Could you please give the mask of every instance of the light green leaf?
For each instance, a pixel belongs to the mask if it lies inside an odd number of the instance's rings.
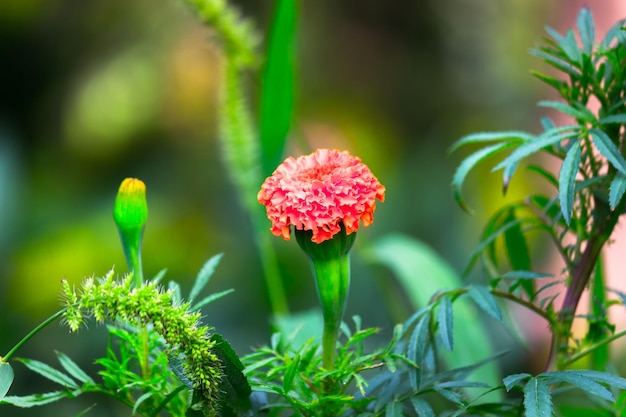
[[[583,48],[583,52],[588,55],[590,55],[592,51],[593,43],[595,39],[595,30],[594,23],[591,11],[587,6],[583,6],[580,11],[577,18],[577,25],[581,40]]]
[[[527,383],[524,390],[524,399],[525,417],[551,417],[553,414],[553,409],[551,395],[548,386],[544,381],[536,377],[532,377]]]
[[[574,77],[580,77],[580,71],[560,57],[555,56],[539,49],[533,49],[529,52],[533,55],[539,58],[550,65],[551,65],[559,70],[564,72]]]
[[[203,266],[199,272],[196,278],[193,286],[190,292],[188,301],[191,305],[195,299],[206,286],[223,256],[223,254],[221,253],[210,258]]]
[[[509,391],[522,381],[523,381],[531,377],[532,377],[532,375],[527,373],[521,373],[517,374],[509,375],[503,379],[503,382],[507,391]]]
[[[553,101],[545,100],[539,102],[537,106],[543,107],[547,107],[552,108],[582,121],[589,122],[595,121],[595,117],[593,113],[584,107],[576,108],[566,103],[558,101]]]
[[[626,175],[626,161],[617,147],[604,131],[593,127],[590,131],[594,143],[600,153],[607,158],[608,161],[622,174]]]
[[[79,381],[85,383],[95,384],[95,381],[80,368],[70,357],[63,353],[58,351],[55,351],[58,359],[63,368],[73,377]]]
[[[295,64],[297,5],[295,0],[277,0],[269,38],[267,55],[262,75],[262,81],[260,107],[260,138],[262,146],[263,164],[264,175],[270,175],[280,162],[288,133],[291,127],[294,104],[295,77],[296,69]]]
[[[471,144],[495,142],[504,142],[512,144],[517,144],[525,142],[529,142],[533,140],[535,136],[526,132],[520,131],[501,131],[497,132],[482,132],[470,134],[463,137],[457,141],[449,148],[448,152],[450,153],[465,145]]]
[[[566,371],[552,372],[546,372],[539,375],[536,377],[543,379],[548,385],[552,385],[560,383],[567,383],[577,387],[589,394],[596,396],[610,402],[616,402],[613,394],[600,384],[588,378],[582,374],[574,370],[571,371],[567,370]]]
[[[205,297],[193,305],[190,309],[190,311],[196,311],[208,304],[217,300],[225,296],[234,292],[234,289],[229,289],[217,293],[211,294]]]
[[[64,391],[57,391],[53,392],[23,396],[8,396],[1,400],[0,402],[22,408],[28,408],[36,406],[40,406],[61,400],[61,399],[78,395],[81,391],[76,391],[72,393]]]
[[[602,125],[607,124],[625,124],[626,122],[626,114],[613,114],[615,115],[610,115],[602,118],[598,120],[598,124]]]
[[[539,279],[549,277],[553,277],[553,274],[547,273],[536,272],[528,271],[510,271],[501,276],[502,279]]]
[[[428,304],[433,294],[445,289],[460,288],[464,286],[459,276],[450,265],[428,246],[417,240],[401,234],[392,234],[376,240],[374,244],[365,248],[361,252],[362,257],[369,262],[384,265],[392,270],[413,306],[416,310]],[[478,362],[483,359],[495,355],[489,341],[488,333],[479,319],[475,306],[468,299],[458,299],[454,304],[456,323],[454,327],[456,343],[464,348],[442,356],[450,368],[457,368]],[[489,361],[474,372],[475,378],[492,386],[497,386],[500,382],[498,369],[495,363]],[[497,392],[487,399],[499,398],[501,393]]]
[[[562,165],[559,176],[559,196],[562,213],[567,224],[569,225],[571,219],[571,215],[573,207],[575,188],[575,182],[579,169],[581,153],[580,139],[572,143],[570,148],[567,153]]]
[[[452,352],[454,343],[454,337],[453,328],[454,318],[452,306],[452,303],[449,297],[445,296],[441,300],[437,312],[437,319],[439,327],[439,331],[445,348]]]
[[[491,316],[497,320],[502,321],[502,314],[493,295],[484,286],[476,285],[470,285],[468,288],[468,294],[481,309]]]
[[[14,373],[10,364],[5,362],[0,359],[0,400],[2,400],[6,395],[11,386],[14,379]]]
[[[590,370],[579,370],[575,371],[570,372],[576,372],[588,378],[600,383],[604,383],[614,388],[622,390],[626,390],[626,378],[624,378],[605,372]]]
[[[45,363],[35,360],[27,359],[17,359],[21,362],[28,368],[33,371],[52,381],[57,383],[65,387],[72,388],[74,389],[79,388],[75,381],[72,378],[58,370],[53,368]]]
[[[146,392],[138,398],[136,400],[132,410],[132,416],[136,415],[139,408],[142,403],[146,400],[154,395],[154,393],[152,392]]]
[[[473,167],[485,159],[505,149],[509,148],[514,145],[510,143],[501,143],[493,145],[481,149],[471,154],[460,163],[453,177],[452,185],[454,193],[455,199],[460,206],[467,212],[471,211],[465,202],[461,194],[461,189],[467,175]]]
[[[611,209],[615,209],[622,197],[626,191],[626,176],[619,171],[615,176],[613,180],[610,185],[609,196],[609,202]]]

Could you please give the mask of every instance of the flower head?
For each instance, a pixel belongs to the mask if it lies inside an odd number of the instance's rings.
[[[376,200],[384,201],[385,187],[381,185],[365,164],[358,158],[351,155],[347,152],[334,149],[319,149],[313,153],[296,159],[289,157],[264,182],[257,196],[259,202],[266,206],[267,216],[272,222],[272,233],[289,241],[292,224],[297,230],[312,230],[311,240],[316,243],[320,243],[331,238],[341,230],[340,222],[344,225],[347,235],[359,229],[360,220],[365,227],[372,223]]]

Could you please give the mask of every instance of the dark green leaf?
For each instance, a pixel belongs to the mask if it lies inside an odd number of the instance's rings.
[[[10,364],[5,362],[0,359],[0,402],[5,396],[11,386],[14,378],[14,373]]]
[[[547,181],[557,189],[558,189],[558,181],[554,175],[543,168],[539,166],[535,165],[529,165],[527,168],[528,170],[537,174],[543,178]]]
[[[566,103],[561,102],[557,101],[540,101],[537,106],[552,108],[561,112],[565,114],[586,122],[591,122],[595,121],[595,116],[587,109],[583,107],[578,109]]]
[[[403,413],[402,412],[402,406],[399,402],[391,401],[393,402],[388,403],[385,409],[385,417],[402,417]]]
[[[445,348],[452,352],[453,349],[454,342],[453,325],[453,315],[452,303],[449,297],[445,296],[440,301],[438,309],[437,319],[439,327],[439,331]]]
[[[467,175],[474,166],[487,158],[499,152],[512,146],[512,143],[501,143],[493,145],[481,149],[471,154],[460,163],[453,177],[452,185],[453,187],[455,199],[460,206],[467,212],[471,212],[469,208],[466,204],[461,194],[461,189]]]
[[[617,147],[604,131],[593,127],[590,131],[594,143],[600,153],[607,158],[608,161],[620,172],[626,176],[626,161]]]
[[[554,88],[559,92],[564,91],[567,87],[567,83],[561,80],[556,79],[534,70],[530,72],[532,73],[531,74],[540,80],[544,82]]]
[[[419,417],[435,417],[435,414],[431,406],[424,400],[420,398],[412,397],[410,401],[413,408]]]
[[[526,239],[520,223],[517,223],[516,225],[508,229],[503,233],[505,246],[511,267],[515,270],[531,270],[531,266],[530,253]],[[532,297],[534,290],[534,284],[528,280],[520,283],[528,295]],[[516,211],[512,209],[509,213],[505,220],[506,223],[517,221]]]
[[[577,25],[581,40],[583,48],[583,52],[588,55],[590,55],[592,51],[593,45],[595,38],[595,30],[593,18],[590,10],[587,6],[583,6],[580,11],[577,18]]]
[[[626,114],[613,114],[615,115],[610,115],[602,118],[598,120],[598,124],[602,125],[609,124],[626,124]]]
[[[76,389],[78,386],[72,378],[65,374],[40,361],[28,359],[19,359],[26,367],[35,372],[50,380],[59,384],[65,387],[72,388]]]
[[[423,316],[417,323],[409,340],[409,344],[407,348],[407,356],[409,360],[419,365],[423,362],[423,358],[427,343],[429,330],[429,326],[431,318],[430,310],[429,313]],[[415,391],[419,390],[421,369],[417,368],[409,369],[409,379],[412,387]]]
[[[61,352],[55,351],[58,359],[63,368],[73,377],[80,382],[85,383],[95,384],[95,381],[80,368],[70,357],[65,354]]]
[[[564,382],[577,387],[589,394],[596,396],[610,402],[614,402],[615,400],[611,392],[598,383],[588,378],[579,372],[566,370],[567,371],[552,372],[548,372],[538,375],[538,377],[544,380],[549,385],[551,385]]]
[[[216,343],[214,344],[213,351],[218,358],[222,366],[222,376],[219,389],[220,395],[219,402],[221,406],[231,410],[240,411],[250,410],[253,407],[250,401],[251,387],[243,373],[244,367],[239,358],[228,342],[219,334],[215,333],[210,336],[210,340]]]
[[[282,385],[284,392],[289,392],[292,387],[293,381],[299,370],[300,364],[300,356],[296,355],[291,361],[285,371]]]
[[[494,318],[502,322],[502,315],[500,310],[497,304],[495,299],[488,289],[482,286],[476,285],[470,285],[468,288],[468,294],[481,309]]]
[[[581,151],[580,140],[576,140],[571,146],[567,153],[562,165],[559,176],[559,197],[562,213],[567,224],[569,225],[574,201],[575,180],[579,170]]]
[[[272,25],[269,37],[267,56],[263,70],[260,109],[260,137],[263,153],[263,168],[265,175],[270,175],[281,160],[287,136],[291,126],[294,105],[295,75],[296,20],[297,14],[296,0],[280,0],[276,2]]]
[[[615,176],[613,180],[610,185],[609,196],[609,202],[611,209],[615,209],[621,199],[626,191],[626,176],[619,171]]]
[[[509,375],[503,379],[503,382],[507,391],[509,391],[512,389],[522,381],[526,380],[532,377],[532,375],[527,373],[520,373],[518,374]]]
[[[537,152],[542,149],[556,144],[565,139],[571,138],[577,135],[581,127],[577,125],[571,125],[545,132],[534,141],[521,145],[504,160],[494,167],[492,171],[498,170],[520,162],[524,158]],[[560,131],[564,133],[556,133]]]
[[[529,271],[510,271],[501,276],[501,278],[506,279],[539,279],[553,276],[553,274],[547,273],[540,273]]]
[[[212,256],[204,265],[203,265],[196,278],[193,286],[188,297],[188,301],[191,305],[195,299],[206,286],[213,274],[223,255],[222,253]]]
[[[524,393],[524,399],[525,417],[549,417],[553,415],[553,409],[551,395],[548,386],[544,381],[536,377],[532,377],[525,386]]]
[[[448,152],[452,152],[465,145],[471,144],[495,142],[504,142],[513,144],[517,144],[532,141],[535,137],[534,135],[521,131],[502,131],[498,132],[482,132],[470,134],[463,137],[457,141],[449,148]]]

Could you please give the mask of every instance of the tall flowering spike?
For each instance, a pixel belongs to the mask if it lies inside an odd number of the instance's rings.
[[[334,149],[318,149],[313,153],[296,159],[289,157],[264,182],[257,196],[259,202],[266,206],[267,214],[272,223],[272,233],[289,241],[291,225],[298,230],[312,230],[312,242],[319,243],[324,242],[340,232],[342,222],[346,233],[350,234],[358,230],[361,221],[364,227],[372,223],[377,200],[384,201],[385,188],[360,159],[351,155],[347,152]]]
[[[135,286],[139,286],[143,282],[141,263],[141,244],[143,233],[147,219],[148,213],[145,184],[141,180],[133,178],[125,178],[119,187],[114,206],[114,219],[119,232],[124,252],[129,268],[133,273]]]

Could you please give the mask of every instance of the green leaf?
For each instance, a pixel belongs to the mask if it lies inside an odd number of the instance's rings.
[[[385,409],[385,417],[402,417],[403,415],[402,409],[402,405],[397,402],[393,401],[389,403],[388,403]]]
[[[296,22],[297,14],[296,0],[277,0],[269,38],[267,55],[262,75],[262,80],[260,106],[260,138],[262,146],[263,162],[263,170],[266,175],[270,175],[281,160],[287,136],[291,126],[294,105],[295,75]]]
[[[549,273],[545,273],[528,271],[510,271],[501,276],[502,279],[539,279],[549,277],[553,277],[553,274]]]
[[[580,77],[580,71],[572,65],[568,63],[565,57],[557,56],[551,53],[546,52],[540,48],[530,50],[531,54],[539,58],[545,62],[561,71],[562,71],[575,78]]]
[[[407,356],[410,361],[419,365],[423,363],[429,331],[429,326],[432,314],[430,309],[417,323],[409,340],[409,344],[407,348]],[[416,391],[420,388],[421,370],[420,368],[409,369],[409,378],[412,388]]]
[[[35,372],[50,380],[59,384],[65,387],[72,388],[74,389],[79,388],[75,381],[72,378],[65,374],[40,361],[28,359],[19,359],[26,367]]]
[[[622,390],[626,390],[626,379],[618,376],[613,375],[609,373],[605,372],[590,370],[577,370],[576,372],[588,378],[600,383],[604,383],[614,388]]]
[[[547,107],[552,108],[561,112],[565,114],[585,122],[592,122],[596,120],[594,115],[588,109],[584,107],[576,108],[566,103],[558,101],[552,101],[546,100],[538,102],[538,106],[543,107]]]
[[[595,30],[593,18],[590,10],[587,6],[583,6],[580,11],[577,18],[577,25],[584,53],[590,55],[592,51],[593,45],[595,38]]]
[[[454,318],[452,306],[452,303],[449,297],[445,296],[440,301],[437,317],[439,327],[439,331],[445,348],[450,351],[453,351],[454,339],[453,326]]]
[[[66,391],[56,391],[53,392],[23,396],[8,396],[2,399],[0,402],[22,408],[28,408],[36,406],[40,406],[54,402],[66,398],[78,395],[80,391],[71,393]]]
[[[502,321],[502,314],[499,308],[493,295],[489,291],[488,289],[483,286],[475,285],[470,285],[468,288],[468,294],[481,309],[491,316],[497,320]]]
[[[391,234],[378,239],[371,245],[361,250],[362,258],[369,262],[386,266],[394,273],[408,298],[416,310],[429,304],[432,295],[444,289],[464,287],[461,279],[451,266],[428,246],[417,240],[401,234]],[[455,342],[464,347],[449,355],[444,355],[444,360],[451,369],[478,362],[483,358],[493,356],[493,347],[488,343],[489,337],[484,325],[479,320],[475,306],[468,299],[459,299],[454,303],[455,315]],[[496,363],[488,362],[474,373],[476,379],[494,386],[499,384],[500,379]]]
[[[210,336],[210,340],[216,343],[212,349],[222,365],[222,372],[223,374],[220,385],[220,396],[218,400],[221,406],[232,410],[241,411],[250,410],[252,407],[250,400],[251,388],[245,375],[243,374],[244,366],[239,358],[231,346],[220,334],[215,333]]]
[[[566,371],[552,372],[548,372],[538,375],[538,377],[544,380],[546,384],[551,385],[564,382],[577,387],[589,394],[596,396],[610,402],[614,402],[615,399],[612,393],[603,386],[582,374],[574,370],[564,370]]]
[[[513,226],[505,230],[503,236],[506,250],[511,267],[515,270],[528,270],[532,269],[531,264],[530,253],[526,239],[520,223],[517,223]],[[534,284],[529,281],[523,281],[521,284],[526,293],[531,297],[534,292]],[[505,219],[505,223],[515,222],[517,218],[515,209],[511,209]]]
[[[524,158],[535,153],[544,148],[557,144],[561,141],[578,135],[580,128],[578,125],[571,125],[544,132],[534,141],[521,145],[505,159],[493,168],[492,171],[499,170],[518,163]]]
[[[626,176],[619,171],[615,176],[613,180],[610,185],[609,196],[609,202],[611,209],[615,209],[619,203],[623,196],[626,191]]]
[[[182,299],[180,286],[177,282],[173,281],[169,281],[168,284],[168,291],[169,291],[173,292],[171,297],[173,305],[178,305],[182,303]]]
[[[561,206],[561,210],[565,220],[568,225],[570,223],[574,200],[575,184],[576,177],[579,171],[581,153],[580,138],[570,145],[571,146],[567,153],[562,165],[559,176],[559,198]]]
[[[431,406],[425,400],[415,397],[411,397],[410,401],[413,408],[419,417],[435,417],[435,414]]]
[[[527,379],[532,377],[532,375],[527,373],[518,373],[520,374],[515,374],[507,376],[503,380],[504,385],[507,391],[507,392],[514,388],[517,385],[522,381],[527,380]]]
[[[211,294],[205,297],[193,305],[190,309],[191,312],[196,311],[200,309],[206,305],[234,292],[234,289],[229,289],[217,293]]]
[[[299,370],[300,364],[300,356],[296,355],[290,362],[284,374],[283,381],[282,385],[284,392],[289,392],[292,387],[293,381]]]
[[[567,84],[563,81],[546,75],[535,70],[531,70],[531,74],[540,80],[544,82],[557,90],[559,93],[563,91],[567,88]]]
[[[135,400],[135,403],[132,409],[132,414],[133,416],[137,414],[137,411],[143,402],[154,395],[154,392],[146,392]]]
[[[524,393],[524,399],[525,417],[549,417],[553,415],[553,409],[551,395],[548,386],[544,381],[536,377],[532,377],[525,386]]]
[[[558,32],[547,26],[546,30],[557,42],[559,47],[563,50],[568,60],[573,64],[581,64],[581,52],[578,47],[573,31],[571,29],[567,31],[565,36],[561,36]]]
[[[532,141],[535,137],[534,135],[521,131],[501,131],[497,132],[482,132],[470,134],[463,137],[457,141],[449,148],[448,152],[450,153],[465,145],[471,144],[495,142],[504,142],[513,144],[517,144]]]
[[[626,114],[613,114],[615,115],[610,115],[602,118],[598,120],[598,124],[602,125],[609,124],[626,124]]]
[[[453,177],[452,185],[456,202],[467,212],[471,211],[464,201],[461,193],[461,189],[467,175],[473,167],[485,159],[503,150],[511,147],[512,143],[501,143],[493,145],[481,149],[471,154],[460,163]]]
[[[194,284],[191,290],[188,299],[188,301],[191,305],[195,299],[206,286],[223,256],[223,252],[210,258],[203,266],[199,272],[194,282]]]
[[[5,397],[7,393],[11,386],[14,379],[14,373],[10,364],[5,362],[0,359],[0,401]]]
[[[80,382],[85,383],[95,384],[95,381],[80,368],[70,357],[63,353],[58,351],[55,351],[58,359],[63,368],[73,377]]]
[[[600,153],[607,158],[608,161],[622,174],[626,175],[626,161],[617,147],[605,132],[596,128],[589,130],[594,143]]]

